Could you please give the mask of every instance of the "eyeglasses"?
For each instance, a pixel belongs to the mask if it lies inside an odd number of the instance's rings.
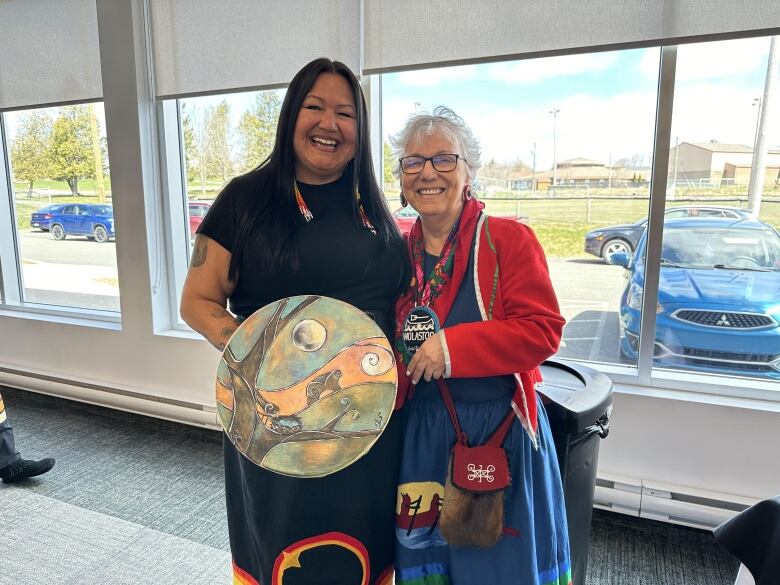
[[[458,160],[461,156],[457,154],[437,154],[432,157],[412,156],[404,157],[400,159],[400,163],[401,169],[404,174],[418,174],[422,172],[427,161],[430,161],[434,169],[439,172],[450,172],[456,169]]]

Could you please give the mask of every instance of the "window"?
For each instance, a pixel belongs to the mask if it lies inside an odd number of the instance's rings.
[[[685,205],[689,213],[677,216],[667,212],[663,233],[657,315],[653,353],[655,367],[659,368],[780,381],[780,257],[780,187],[777,180],[780,169],[780,132],[776,124],[768,125],[761,111],[764,106],[780,107],[780,96],[765,92],[770,41],[768,37],[679,46],[667,198],[670,205]],[[628,272],[630,287],[640,292],[644,269],[639,250]],[[620,314],[633,324],[632,309],[624,303]],[[629,346],[636,329],[629,325],[622,343]],[[764,150],[764,168],[758,167],[760,150]],[[763,104],[768,94],[771,104]],[[754,172],[759,181],[752,182]]]
[[[172,313],[176,315],[194,237],[215,198],[231,178],[254,168],[264,161],[273,148],[278,117],[285,90],[265,90],[204,97],[190,97],[162,101],[161,105],[165,142],[164,157],[169,161],[166,180],[169,200],[171,263],[173,267]],[[178,326],[185,327],[179,320]]]
[[[3,115],[8,146],[12,192],[12,212],[18,250],[18,272],[21,285],[20,302],[92,310],[118,312],[120,308],[114,239],[115,231],[103,109],[101,102],[81,105],[13,111]]]
[[[392,157],[387,137],[399,131],[408,116],[418,110],[431,110],[438,105],[447,105],[466,120],[481,143],[483,165],[473,186],[489,213],[531,225],[545,249],[553,282],[567,323],[558,357],[614,364],[635,365],[637,358],[620,353],[621,324],[618,313],[625,284],[624,270],[612,262],[613,254],[633,254],[645,228],[648,211],[650,168],[653,145],[659,49],[644,49],[456,67],[382,75],[382,87],[385,190],[392,208],[399,208],[399,185],[391,172],[398,162]],[[397,223],[404,230],[404,212],[397,212]],[[652,60],[656,65],[654,69],[644,66]]]

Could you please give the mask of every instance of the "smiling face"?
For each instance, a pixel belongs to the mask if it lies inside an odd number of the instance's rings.
[[[446,229],[452,226],[457,219],[463,206],[463,191],[468,181],[465,160],[459,159],[455,170],[447,172],[436,171],[430,161],[426,161],[422,172],[415,174],[402,174],[401,181],[402,190],[408,202],[420,215],[423,222],[433,222]],[[407,145],[403,156],[416,156],[431,157],[438,154],[452,153],[462,155],[461,150],[453,140],[441,133],[435,133],[429,136],[421,136]]]
[[[313,184],[326,184],[339,178],[348,162],[354,158],[356,145],[356,106],[350,85],[341,75],[323,72],[317,79],[304,100],[296,121],[293,139],[293,145],[296,158],[296,179],[304,183]]]

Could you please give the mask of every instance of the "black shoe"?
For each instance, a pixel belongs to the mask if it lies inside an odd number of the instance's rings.
[[[32,477],[39,476],[51,470],[55,463],[55,459],[51,458],[46,458],[41,460],[29,460],[21,459],[0,469],[0,478],[5,483],[11,483]]]

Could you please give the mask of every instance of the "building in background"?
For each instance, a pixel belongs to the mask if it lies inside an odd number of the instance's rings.
[[[645,167],[639,168],[631,168],[620,165],[608,165],[588,158],[575,158],[557,162],[555,177],[557,187],[562,188],[587,189],[601,189],[635,187],[646,185],[650,174],[650,169]],[[550,188],[554,175],[552,169],[535,173],[527,172],[510,175],[509,180],[512,190],[530,191],[528,190],[546,191]]]
[[[725,144],[714,141],[703,143],[682,142],[670,150],[669,165],[669,180],[678,186],[688,186],[692,187],[709,186],[717,187],[731,185],[747,186],[749,184],[753,154],[753,148],[739,144]],[[766,157],[765,188],[773,188],[780,179],[780,149],[770,149]]]

